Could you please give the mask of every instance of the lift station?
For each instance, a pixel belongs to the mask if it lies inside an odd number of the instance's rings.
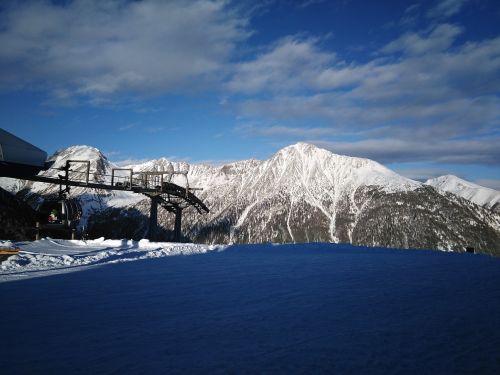
[[[131,169],[119,168],[112,168],[111,176],[99,175],[90,169],[90,160],[67,160],[64,166],[57,168],[57,177],[39,175],[39,172],[53,169],[51,163],[46,161],[47,153],[31,144],[0,128],[0,177],[8,177],[58,185],[59,189],[59,195],[55,201],[60,206],[61,219],[51,223],[37,224],[37,233],[42,229],[51,229],[74,230],[75,224],[81,214],[81,209],[75,199],[69,199],[68,194],[71,187],[76,187],[100,189],[112,191],[129,191],[147,196],[151,202],[147,239],[156,240],[158,205],[175,214],[174,235],[174,242],[180,242],[181,235],[182,211],[188,207],[192,206],[201,214],[209,212],[209,208],[192,192],[199,189],[189,187],[187,171],[174,171],[173,167],[165,171],[144,171],[136,172]],[[185,186],[181,186],[171,181],[179,174],[185,181]],[[103,182],[91,182],[91,173],[94,178],[98,177]],[[47,204],[43,212],[47,211],[51,204]]]

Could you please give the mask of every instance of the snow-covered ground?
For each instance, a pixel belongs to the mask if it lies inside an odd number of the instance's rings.
[[[90,242],[86,245],[76,242],[46,240],[31,245],[21,256],[28,260],[28,255],[72,259],[69,263],[105,252],[123,253],[122,259],[136,259],[157,253],[162,257],[125,262],[109,257],[104,266],[88,268],[82,271],[0,283],[1,336],[0,367],[1,374],[122,374],[221,373],[456,374],[500,374],[500,259],[488,256],[427,251],[392,250],[332,244],[262,245],[229,246],[223,251],[203,246],[102,241]],[[193,254],[206,251],[205,255],[163,256],[174,253]]]
[[[208,251],[222,251],[225,246],[176,243],[151,242],[145,239],[139,241],[125,240],[107,240],[103,238],[85,241],[79,240],[66,240],[46,238],[38,241],[13,243],[9,241],[0,241],[0,247],[10,247],[15,246],[21,249],[18,255],[12,256],[0,264],[0,282],[30,278],[77,271],[106,264],[115,263],[176,255],[184,255],[204,253]]]

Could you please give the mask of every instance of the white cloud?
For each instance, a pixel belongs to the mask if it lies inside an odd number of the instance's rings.
[[[453,163],[500,163],[500,155],[488,139],[498,139],[500,124],[500,38],[457,44],[456,40],[463,30],[457,25],[442,24],[424,32],[406,34],[383,47],[372,60],[359,64],[343,61],[333,53],[323,51],[315,40],[286,37],[272,49],[239,67],[231,82],[231,89],[244,95],[243,99],[232,104],[249,122],[258,123],[280,122],[281,126],[268,128],[254,126],[247,134],[274,136],[278,133],[292,137],[308,137],[306,130],[300,132],[288,126],[286,122],[323,121],[321,128],[330,128],[332,135],[349,132],[358,139],[368,139],[360,143],[336,144],[348,153],[349,149],[361,156],[373,157],[386,162],[416,158],[420,160],[438,160]],[[404,52],[396,58],[393,54],[398,51]],[[292,50],[296,53],[281,53]]]
[[[462,33],[463,29],[459,26],[447,24],[440,24],[427,35],[420,35],[414,32],[404,34],[404,35],[386,45],[381,51],[383,53],[404,52],[413,55],[420,55],[444,51],[448,49],[452,44],[456,37]]]
[[[253,60],[241,63],[236,66],[234,75],[226,86],[230,91],[250,94],[268,90],[276,92],[295,90],[302,90],[305,86],[314,86],[318,75],[336,58],[333,54],[320,51],[315,44],[317,40],[311,39],[302,40],[295,37],[287,37],[275,44],[273,48],[258,56]]]
[[[129,123],[131,124],[124,125],[118,128],[119,131],[124,131],[129,130],[135,127],[138,124],[133,123]]]
[[[297,6],[297,8],[302,9],[312,6],[322,3],[323,3],[327,0],[304,0],[306,1],[300,2]]]
[[[430,9],[427,13],[428,18],[447,18],[459,13],[462,8],[468,0],[438,0],[435,6]]]
[[[385,139],[364,140],[352,142],[341,142],[315,141],[314,143],[335,153],[369,158],[384,163],[431,162],[436,163],[465,164],[473,164],[496,165],[500,159],[500,150],[497,145],[500,144],[500,138],[495,138],[485,141],[463,140],[458,141],[450,140],[437,140],[433,142],[421,142],[408,139],[385,138]]]
[[[61,4],[42,1],[28,2],[14,2],[6,6],[0,14],[0,87],[33,87],[50,88],[53,94],[63,99],[77,95],[94,99],[105,99],[113,95],[130,92],[153,93],[198,89],[208,84],[223,71],[235,48],[236,44],[247,36],[246,21],[231,10],[224,1],[197,0],[188,2],[179,0],[169,1],[96,1],[77,0]]]

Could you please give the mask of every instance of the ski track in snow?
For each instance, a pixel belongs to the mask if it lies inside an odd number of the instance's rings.
[[[145,239],[139,241],[127,240],[106,240],[102,238],[88,241],[45,238],[39,241],[27,242],[6,242],[0,241],[0,246],[18,246],[21,250],[18,254],[10,257],[0,264],[0,282],[4,282],[78,271],[102,265],[170,256],[202,254],[211,251],[223,251],[227,246],[181,243],[173,243],[151,242]]]

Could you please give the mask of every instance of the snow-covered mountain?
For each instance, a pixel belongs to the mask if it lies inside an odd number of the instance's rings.
[[[202,188],[197,194],[211,210],[209,214],[201,216],[190,210],[184,211],[183,232],[186,237],[197,242],[213,243],[280,242],[310,242],[314,241],[339,242],[377,246],[461,249],[471,246],[489,251],[498,248],[500,220],[493,212],[454,195],[440,193],[430,186],[403,177],[371,160],[337,155],[309,144],[299,143],[280,150],[267,161],[247,160],[218,167],[199,165],[188,165],[189,185]],[[137,170],[160,170],[168,167],[168,160],[160,159],[131,167]],[[119,210],[109,210],[96,222],[103,223],[115,220],[122,215]],[[166,212],[159,212],[159,219],[165,228],[173,228],[173,216]],[[148,215],[149,201],[144,201],[132,207],[144,215]],[[175,170],[187,167],[172,163]],[[133,225],[146,225],[138,222]]]
[[[309,144],[299,143],[280,150],[266,161],[246,160],[217,167],[182,163],[172,163],[164,158],[128,167],[136,171],[155,170],[187,171],[189,186],[204,189],[195,192],[210,209],[210,214],[200,215],[193,209],[184,209],[182,227],[183,235],[189,240],[202,243],[316,242],[341,242],[362,245],[407,248],[430,248],[462,250],[469,245],[486,252],[500,252],[500,216],[491,210],[456,195],[437,190],[433,187],[404,177],[371,160],[338,155]],[[82,205],[90,207],[86,210],[91,237],[103,236],[117,238],[140,238],[146,234],[150,203],[148,198],[129,192],[104,192],[75,188],[71,194],[81,197]],[[103,173],[108,175],[114,166],[96,149],[84,146],[76,146],[57,153],[55,167],[69,159],[91,160],[91,170],[100,171],[91,178],[99,179]],[[167,239],[173,226],[174,216],[161,208],[157,217],[163,229],[159,239]],[[58,188],[36,183],[26,183],[25,187],[36,193],[46,194]],[[173,181],[182,185],[184,176],[178,174]]]
[[[487,188],[465,180],[453,175],[447,175],[427,180],[425,184],[432,186],[440,191],[452,193],[475,203],[481,206],[495,210],[500,213],[500,192],[493,189]]]

